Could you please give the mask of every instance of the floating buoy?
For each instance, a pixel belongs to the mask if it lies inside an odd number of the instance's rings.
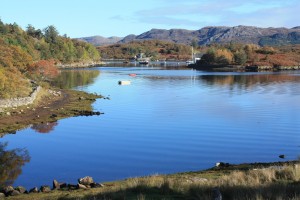
[[[131,74],[128,75],[134,77],[137,75],[135,73],[131,73]]]

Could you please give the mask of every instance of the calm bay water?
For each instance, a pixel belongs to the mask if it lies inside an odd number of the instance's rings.
[[[221,161],[231,163],[279,161],[278,155],[282,154],[286,155],[286,160],[296,159],[300,154],[300,138],[299,134],[300,126],[300,72],[266,73],[222,73],[204,72],[188,69],[149,67],[101,67],[74,72],[70,70],[63,72],[61,86],[66,86],[89,92],[94,92],[110,97],[110,100],[99,99],[93,104],[95,111],[100,111],[106,114],[98,116],[68,118],[51,124],[36,126],[19,131],[14,135],[8,135],[0,139],[2,143],[8,142],[7,149],[23,148],[28,150],[31,160],[22,167],[22,173],[17,177],[13,185],[22,185],[28,188],[45,184],[51,184],[53,179],[68,182],[75,183],[78,178],[88,175],[93,177],[97,182],[109,181],[131,177],[161,173],[170,173],[206,169]],[[122,86],[118,85],[118,80],[131,80],[131,85]],[[128,75],[132,73],[137,73],[136,78]]]

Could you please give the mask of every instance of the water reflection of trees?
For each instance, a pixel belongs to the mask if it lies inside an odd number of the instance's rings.
[[[205,82],[206,84],[213,85],[238,85],[244,87],[248,87],[259,84],[270,84],[278,82],[300,82],[300,77],[298,76],[285,75],[273,74],[261,74],[257,75],[203,75],[199,77],[200,80]]]
[[[7,150],[7,143],[4,143],[0,142],[0,188],[1,188],[8,185],[12,185],[13,183],[22,172],[22,166],[26,163],[30,161],[30,157],[28,151],[25,149],[18,148],[11,150]]]
[[[100,75],[100,71],[96,70],[65,70],[60,72],[59,76],[56,77],[52,82],[53,85],[58,87],[62,89],[70,89],[78,86],[82,86],[86,85],[91,84],[93,83],[95,78]]]
[[[58,125],[58,122],[46,122],[48,123],[35,124],[31,126],[31,129],[35,130],[36,132],[44,134],[45,133],[49,133],[54,130],[54,127]]]

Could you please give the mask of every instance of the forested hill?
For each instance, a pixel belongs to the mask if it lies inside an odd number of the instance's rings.
[[[36,29],[31,25],[28,25],[25,31],[15,23],[13,24],[5,24],[0,19],[0,99],[27,95],[31,89],[31,82],[28,80],[42,81],[48,79],[57,73],[56,63],[70,63],[77,62],[98,61],[100,57],[99,53],[93,45],[77,40],[71,39],[65,35],[61,37],[55,27],[51,25],[42,30]]]

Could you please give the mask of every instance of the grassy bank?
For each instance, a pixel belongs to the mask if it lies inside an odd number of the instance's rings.
[[[147,177],[133,178],[115,182],[104,183],[104,187],[92,189],[63,191],[56,190],[48,193],[43,193],[23,195],[12,197],[6,199],[46,199],[75,200],[80,199],[84,200],[91,199],[99,199],[103,200],[114,199],[135,199],[139,200],[146,199],[211,199],[218,193],[222,194],[223,199],[291,199],[300,199],[300,170],[299,162],[295,161],[294,162],[276,163],[263,163],[251,164],[233,165],[225,167],[215,167],[208,170],[196,172],[181,173],[169,175],[155,175]]]
[[[91,94],[84,92],[80,91],[68,90],[49,90],[43,89],[33,104],[28,106],[24,106],[16,108],[7,109],[0,113],[0,137],[8,133],[13,133],[18,130],[28,127],[30,125],[40,124],[57,121],[57,120],[69,117],[84,115],[98,115],[102,113],[97,112],[93,112],[92,104],[97,98],[101,98],[101,96],[96,94]]]

